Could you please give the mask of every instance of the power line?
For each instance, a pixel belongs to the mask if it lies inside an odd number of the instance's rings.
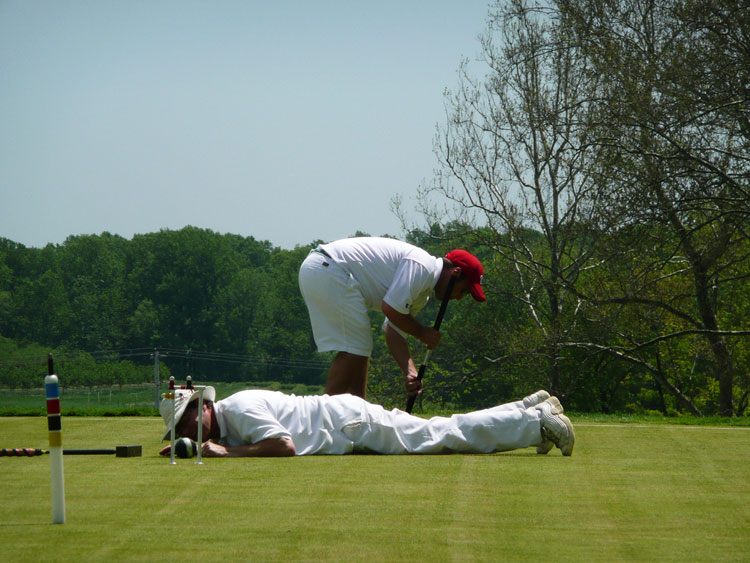
[[[280,358],[231,354],[227,353],[195,351],[191,349],[157,348],[130,348],[126,349],[112,350],[65,352],[55,354],[55,360],[62,362],[77,360],[86,355],[90,356],[96,361],[118,361],[129,358],[151,357],[155,351],[166,355],[170,359],[183,359],[216,363],[243,364],[255,366],[272,366],[302,369],[325,369],[329,366],[329,362],[307,359]],[[30,352],[0,359],[0,366],[21,366],[37,364],[46,365],[46,353]]]

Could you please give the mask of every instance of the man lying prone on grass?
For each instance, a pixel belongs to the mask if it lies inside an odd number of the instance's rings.
[[[537,453],[546,454],[556,445],[566,455],[571,455],[575,440],[573,428],[558,400],[541,390],[519,401],[465,414],[425,419],[411,415],[397,409],[390,411],[352,395],[295,396],[269,390],[251,390],[241,391],[219,401],[215,401],[215,389],[209,386],[204,389],[202,438],[209,440],[202,444],[202,455],[208,457],[291,456],[295,455],[369,453],[389,454],[489,453],[537,446]],[[197,440],[198,431],[198,393],[188,389],[175,390],[175,435]],[[170,438],[172,420],[171,399],[164,399],[159,408],[168,428],[162,440]],[[161,455],[170,456],[170,445],[160,451]]]

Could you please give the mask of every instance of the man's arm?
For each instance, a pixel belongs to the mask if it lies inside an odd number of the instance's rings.
[[[202,450],[202,454],[207,457],[287,457],[296,455],[296,449],[293,441],[289,438],[269,438],[253,444],[248,444],[237,446],[223,446],[217,443],[211,442],[204,442]]]
[[[385,329],[385,336],[386,342],[392,355],[404,374],[405,376],[405,386],[409,396],[420,394],[422,387],[422,381],[417,379],[418,372],[413,361],[410,356],[408,344],[404,338],[395,330],[391,326],[386,324]]]
[[[430,349],[435,348],[439,342],[441,334],[433,328],[421,325],[418,321],[408,314],[401,313],[389,305],[386,301],[382,301],[381,308],[388,320],[401,330],[413,336],[421,341]]]

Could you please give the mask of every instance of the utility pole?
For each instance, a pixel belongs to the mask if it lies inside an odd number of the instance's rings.
[[[151,354],[151,357],[154,358],[154,373],[155,395],[155,406],[159,409],[160,401],[160,394],[159,390],[160,386],[159,369],[159,362],[160,354],[158,350],[159,349],[155,349],[153,354]],[[161,355],[161,357],[165,357],[168,355],[166,353]]]

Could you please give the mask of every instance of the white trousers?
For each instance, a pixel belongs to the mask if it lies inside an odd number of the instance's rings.
[[[346,425],[341,431],[354,443],[354,451],[387,454],[435,454],[456,452],[467,453],[486,453],[504,451],[540,445],[542,441],[539,412],[534,407],[525,409],[521,400],[484,410],[447,417],[419,418],[397,409],[386,411],[382,406],[365,403],[362,421]]]

